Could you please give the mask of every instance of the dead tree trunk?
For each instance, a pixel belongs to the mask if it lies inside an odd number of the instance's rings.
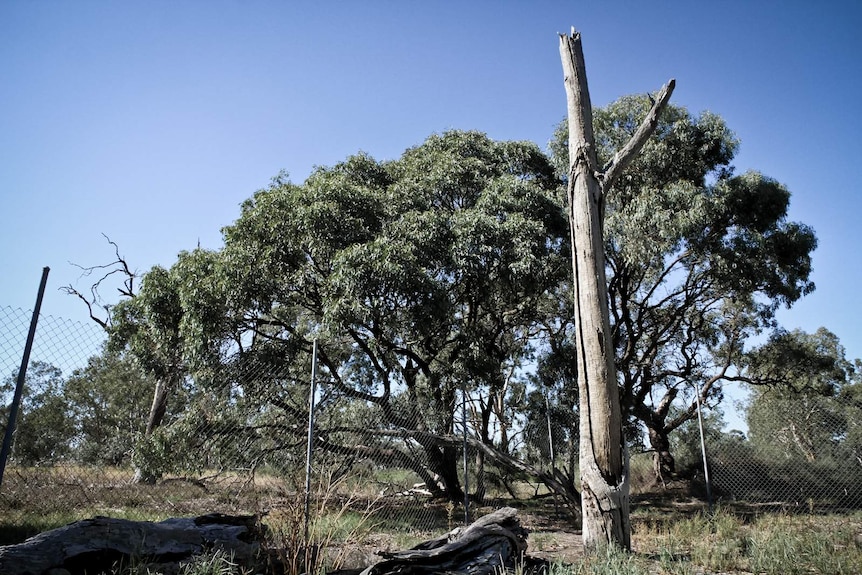
[[[622,430],[622,416],[611,339],[604,251],[603,224],[605,197],[615,180],[638,152],[655,128],[658,117],[670,97],[674,84],[672,79],[661,91],[652,109],[633,137],[602,170],[598,165],[592,122],[592,113],[580,35],[573,30],[570,36],[560,35],[560,50],[564,73],[568,107],[569,142],[568,207],[571,232],[578,380],[580,403],[580,461],[584,549],[591,550],[611,544],[630,549],[628,456]]]

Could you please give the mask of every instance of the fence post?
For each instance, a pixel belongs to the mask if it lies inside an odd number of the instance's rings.
[[[20,368],[18,373],[15,390],[10,408],[8,421],[0,455],[0,487],[1,487],[6,464],[11,449],[12,437],[14,432],[28,364],[37,325],[43,297],[50,268],[46,266],[43,268],[41,280],[27,338]]]
[[[469,485],[468,472],[469,468],[468,459],[467,413],[467,399],[466,382],[462,379],[462,417],[463,439],[463,462],[464,484],[464,524],[468,526],[470,522],[469,507]]]
[[[545,396],[546,408],[546,415],[548,438],[549,451],[549,455],[551,467],[551,473],[553,473],[555,468],[555,453],[552,432],[551,414],[549,400],[548,395]]]
[[[310,498],[312,463],[315,404],[316,384],[317,367],[318,341],[316,337],[313,341],[312,366],[309,399],[309,415],[307,441],[307,450],[304,511],[304,541],[308,549],[310,513]]]
[[[705,445],[705,438],[699,389],[695,388],[695,393],[697,404],[698,419],[700,436],[701,448],[705,478],[707,496],[708,510],[711,513],[712,505],[711,484],[710,480],[706,450]]]

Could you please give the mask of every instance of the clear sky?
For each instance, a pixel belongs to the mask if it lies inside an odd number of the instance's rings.
[[[862,211],[862,122],[858,116],[862,79],[862,2],[658,1],[654,2],[360,1],[36,1],[0,1],[0,293],[0,305],[32,309],[42,267],[52,267],[42,313],[85,321],[84,306],[57,289],[66,284],[88,285],[71,262],[90,266],[110,261],[114,253],[101,234],[115,240],[129,263],[142,272],[156,264],[169,266],[182,249],[221,247],[220,229],[239,217],[239,204],[283,169],[300,183],[315,165],[331,165],[362,149],[380,160],[394,158],[432,133],[452,128],[482,130],[495,139],[531,140],[545,148],[555,126],[565,115],[565,102],[557,36],[575,26],[582,34],[593,105],[602,106],[627,93],[655,91],[672,76],[678,80],[672,101],[696,113],[708,109],[722,116],[742,141],[736,171],[757,169],[785,184],[792,192],[791,218],[814,226],[820,242],[814,258],[816,291],[779,317],[786,327],[812,331],[823,325],[839,335],[850,357],[862,356],[860,215]]]

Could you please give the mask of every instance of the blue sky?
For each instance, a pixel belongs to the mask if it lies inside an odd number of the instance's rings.
[[[157,263],[168,267],[181,249],[221,246],[220,229],[238,217],[239,204],[283,169],[302,182],[314,165],[331,165],[362,149],[378,159],[394,158],[432,133],[452,128],[482,130],[497,139],[533,140],[544,148],[566,111],[557,35],[575,27],[582,33],[593,105],[600,106],[628,93],[655,91],[672,76],[678,80],[673,102],[695,112],[710,110],[722,116],[742,141],[736,171],[757,169],[785,184],[792,192],[791,218],[814,226],[820,242],[814,258],[816,291],[779,317],[786,327],[812,331],[823,325],[839,335],[850,357],[862,357],[859,216],[862,211],[862,125],[857,114],[862,84],[862,2],[603,2],[409,1],[299,2],[246,1],[120,2],[0,1],[0,197],[2,262],[0,305],[31,309],[43,265],[52,267],[42,313],[85,321],[85,308],[57,288],[72,283],[85,290],[88,282],[70,262],[96,266],[114,256],[102,233],[116,242],[129,263],[142,272]]]

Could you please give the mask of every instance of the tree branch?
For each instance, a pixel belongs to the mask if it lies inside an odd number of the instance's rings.
[[[120,295],[129,298],[135,298],[135,281],[138,277],[137,272],[131,270],[125,258],[120,255],[118,245],[103,233],[104,237],[108,243],[114,247],[115,260],[106,264],[86,267],[70,262],[70,264],[82,270],[81,278],[90,276],[98,270],[105,270],[101,277],[90,286],[91,296],[88,298],[72,285],[64,286],[59,289],[68,295],[72,295],[83,301],[87,307],[90,318],[106,331],[110,328],[111,320],[111,311],[112,305],[103,303],[99,290],[102,283],[114,274],[121,274],[124,278],[121,287],[116,288]],[[93,309],[96,305],[105,312],[105,318],[98,317]]]
[[[613,186],[618,177],[634,158],[656,128],[660,114],[666,106],[671,96],[675,86],[675,80],[671,79],[662,87],[649,112],[629,141],[616,153],[604,170],[603,186],[603,193],[607,193]]]

